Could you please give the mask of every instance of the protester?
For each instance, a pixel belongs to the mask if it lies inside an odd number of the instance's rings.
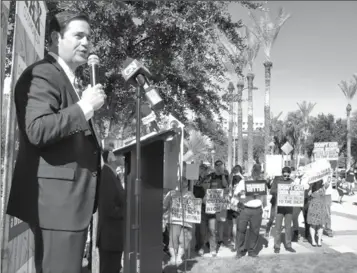
[[[163,203],[163,210],[164,214],[168,214],[169,230],[169,235],[170,239],[169,244],[169,252],[171,257],[169,263],[169,264],[174,265],[180,265],[183,261],[182,259],[186,249],[190,248],[190,243],[192,239],[192,224],[185,221],[179,220],[174,220],[171,218],[172,206],[172,202],[174,198],[194,198],[193,192],[189,191],[190,187],[188,180],[183,175],[182,179],[182,183],[179,182],[176,190],[169,191],[165,197]]]
[[[346,176],[346,181],[348,184],[348,195],[354,195],[354,191],[353,191],[355,180],[356,182],[355,174],[353,169],[352,167],[347,171]]]
[[[303,207],[293,207],[293,212],[292,217],[293,229],[292,227],[293,233],[292,242],[298,242],[299,240],[299,216],[301,212],[303,209]],[[299,167],[296,172],[295,174],[294,185],[302,185],[303,169],[302,167]]]
[[[208,231],[210,251],[211,254],[214,258],[217,254],[218,248],[223,242],[223,237],[224,223],[226,220],[227,209],[222,209],[222,210],[213,214],[206,214],[205,218],[206,217],[208,221]],[[228,189],[228,184],[229,176],[224,173],[224,166],[222,160],[217,160],[214,165],[215,167],[215,171],[209,175],[209,179],[206,184],[207,189]]]
[[[291,252],[297,252],[292,248],[292,244],[291,229],[292,219],[293,207],[277,206],[277,210],[275,228],[276,226],[276,233],[274,239],[274,251],[276,254],[280,253],[281,240],[282,224],[284,219],[285,225],[285,247],[286,251]],[[278,179],[273,182],[270,193],[277,199],[278,197],[278,184],[286,184],[291,185],[294,180],[290,179],[291,169],[288,167],[284,167],[282,170],[282,179]]]
[[[311,243],[313,247],[317,246],[321,247],[322,238],[323,230],[323,226],[326,225],[327,219],[326,206],[324,201],[325,189],[323,184],[323,180],[320,180],[312,184],[311,183],[309,194],[311,198],[309,205],[307,217],[307,221],[310,226]],[[318,239],[316,245],[316,234]]]
[[[229,210],[227,212],[227,220],[231,220],[232,222],[232,241],[231,239],[233,249],[234,251],[236,250],[237,230],[237,218],[239,215],[238,199],[237,198],[233,196],[233,194],[237,187],[240,182],[244,180],[242,167],[239,165],[237,165],[233,167],[230,177],[230,191],[232,194],[231,199],[235,199],[231,201],[231,209]],[[236,209],[232,209],[233,207]]]
[[[337,190],[339,195],[338,201],[341,205],[342,203],[343,196],[347,194],[348,192],[348,186],[346,182],[345,183],[345,178],[344,178],[340,176],[338,179],[336,187]]]
[[[47,273],[79,273],[82,269],[82,260],[88,227],[93,213],[96,209],[97,181],[101,163],[100,140],[96,136],[94,125],[91,119],[94,113],[102,107],[106,96],[102,86],[98,84],[83,91],[78,85],[79,81],[75,78],[75,69],[86,63],[90,49],[90,36],[91,32],[88,16],[70,11],[64,11],[55,15],[50,21],[48,30],[49,36],[49,52],[44,59],[26,68],[17,82],[14,91],[16,111],[19,130],[19,146],[7,209],[7,213],[28,223],[34,235],[34,257],[36,272]]]
[[[332,197],[332,185],[331,181],[332,179],[332,175],[329,175],[329,176],[325,178],[327,180],[325,184],[325,199],[326,213],[327,213],[326,217],[326,221],[325,232],[328,237],[333,237],[333,232],[331,228],[331,215]]]
[[[274,222],[276,215],[276,205],[277,201],[276,199],[276,195],[272,195],[270,201],[271,205],[269,219],[266,225],[266,229],[265,236],[266,237],[268,238],[270,235],[271,228]],[[270,191],[270,195],[271,193],[271,188],[273,183],[276,183],[276,179],[277,181],[280,177],[277,176],[272,178],[270,184],[267,180],[267,186]]]
[[[209,170],[207,166],[203,164],[200,165],[199,174],[199,178],[196,184],[193,188],[193,193],[196,198],[198,198],[202,199],[201,214],[201,223],[195,225],[195,234],[196,244],[195,248],[196,252],[200,255],[204,255],[204,246],[206,242],[207,228],[207,221],[205,211],[205,204],[203,201],[205,194],[205,186]]]
[[[99,251],[100,265],[99,273],[118,273],[122,267],[121,261],[124,248],[125,228],[124,220],[126,199],[125,196],[125,192],[116,170],[118,166],[116,156],[110,151],[104,151],[103,154],[104,165],[101,174],[101,181],[99,191],[98,218],[97,239],[96,243]]]
[[[262,201],[254,196],[245,196],[245,180],[241,177],[242,179],[239,183],[234,192],[234,197],[238,198],[240,205],[242,209],[238,218],[237,243],[236,247],[237,251],[236,258],[239,259],[247,254],[251,257],[257,257],[258,255],[256,247],[259,237],[259,233],[261,226],[263,210],[262,207]],[[248,243],[246,240],[246,236],[248,225],[249,223],[249,228],[250,234]],[[248,250],[244,247],[247,245],[248,246]]]

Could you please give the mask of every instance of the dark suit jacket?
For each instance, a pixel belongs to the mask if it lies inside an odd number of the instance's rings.
[[[80,107],[76,104],[79,100],[71,83],[61,67],[52,56],[48,55],[42,60],[28,67],[19,78],[15,88],[15,101],[17,118],[19,129],[19,149],[14,171],[8,204],[7,213],[33,225],[38,225],[43,228],[50,229],[75,231],[84,229],[89,225],[92,214],[95,209],[97,178],[100,168],[100,145],[94,133],[91,121],[87,122]]]
[[[124,228],[125,200],[125,192],[117,175],[111,167],[106,164],[103,167],[101,174],[101,181],[99,191],[98,221],[97,236],[97,246],[103,250],[112,251],[123,251],[125,226]]]

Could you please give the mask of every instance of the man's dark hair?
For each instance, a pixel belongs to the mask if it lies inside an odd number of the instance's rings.
[[[59,13],[58,13],[51,18],[49,23],[48,30],[49,40],[50,44],[52,43],[51,34],[54,31],[59,32],[62,37],[65,32],[68,25],[68,24],[74,20],[82,20],[87,22],[90,23],[89,17],[85,14],[72,11],[63,11]]]
[[[290,174],[291,173],[291,169],[289,167],[286,167],[282,168],[282,173],[289,173]]]

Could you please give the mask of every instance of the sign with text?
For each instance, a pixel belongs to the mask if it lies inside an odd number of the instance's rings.
[[[266,180],[254,180],[248,181],[250,180],[246,181],[245,182],[245,195],[248,196],[262,196],[267,195],[266,184],[267,183]]]
[[[186,167],[186,172],[185,174],[187,179],[190,180],[198,180],[199,178],[199,165],[197,164],[187,164]]]
[[[326,179],[328,176],[332,174],[332,169],[330,164],[328,160],[324,159],[320,159],[320,160],[313,162],[309,164],[304,167],[304,174],[302,178],[302,184],[308,183],[309,184],[314,183],[322,179]]]
[[[198,198],[192,198],[186,197],[182,199],[181,197],[175,197],[172,199],[171,214],[171,219],[174,221],[183,221],[183,217],[185,222],[192,223],[200,223],[201,221],[201,213],[202,199]]]
[[[226,203],[223,189],[207,189],[206,196],[206,213],[209,214],[214,214],[221,211],[224,207],[225,202]]]
[[[313,152],[315,160],[322,159],[334,160],[338,160],[339,155],[339,151],[338,142],[317,142],[315,143],[314,144],[314,148]]]
[[[277,204],[278,206],[289,207],[303,207],[304,205],[304,186],[302,185],[294,185],[283,183],[278,183]]]

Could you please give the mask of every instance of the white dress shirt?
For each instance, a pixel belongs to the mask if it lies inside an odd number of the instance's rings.
[[[59,64],[62,68],[72,85],[79,99],[80,100],[76,103],[79,105],[83,112],[87,121],[91,119],[92,118],[94,114],[94,110],[92,106],[86,102],[81,100],[81,98],[79,94],[79,91],[75,85],[75,75],[71,69],[66,63],[64,60],[54,53],[52,52],[47,53],[52,56]]]

